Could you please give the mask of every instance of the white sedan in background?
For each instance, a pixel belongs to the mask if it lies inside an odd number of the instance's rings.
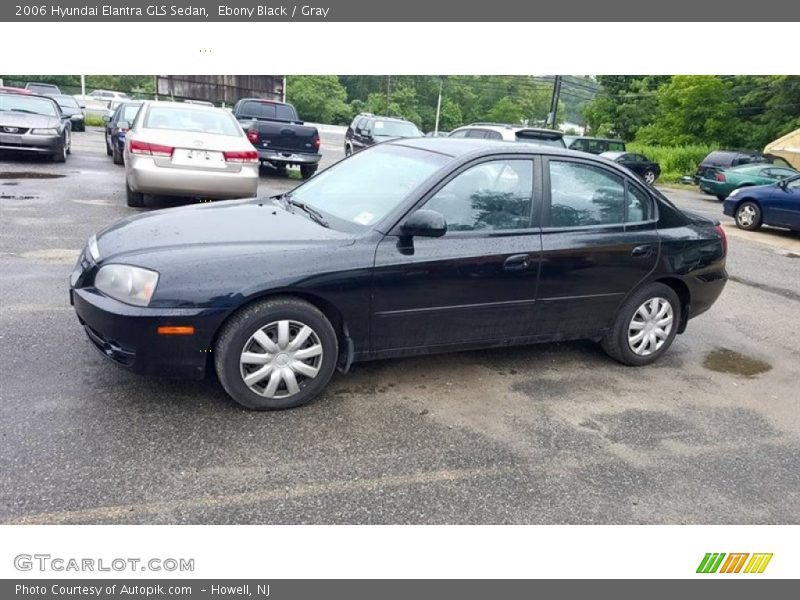
[[[125,141],[124,158],[126,173],[127,205],[135,207],[142,206],[144,194],[176,195],[206,199],[226,199],[252,197],[257,195],[259,162],[257,153],[236,119],[229,112],[219,108],[192,104],[165,102],[147,102],[141,107]]]

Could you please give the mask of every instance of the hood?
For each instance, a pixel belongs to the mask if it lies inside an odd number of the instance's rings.
[[[61,122],[59,117],[11,111],[4,111],[0,113],[0,127],[7,126],[25,128],[56,128],[60,127]]]
[[[239,245],[251,247],[258,244],[292,246],[329,244],[340,245],[352,242],[352,235],[324,227],[313,221],[299,208],[293,208],[294,213],[286,210],[281,202],[268,198],[259,198],[209,203],[156,211],[131,217],[122,220],[96,234],[101,261],[116,260],[123,256],[137,255],[151,252],[185,248],[191,246],[230,246]]]

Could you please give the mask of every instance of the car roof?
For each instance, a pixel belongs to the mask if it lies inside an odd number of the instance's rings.
[[[204,112],[225,110],[218,107],[187,103],[182,102],[160,101],[145,101],[141,103],[150,107],[163,107],[193,110]],[[126,104],[131,103],[128,101],[122,102]]]
[[[597,160],[597,156],[578,151],[552,146],[541,146],[513,141],[491,140],[472,138],[432,137],[421,137],[419,138],[407,138],[383,142],[387,144],[416,148],[457,158],[462,158],[472,154],[479,156],[485,154],[499,153],[510,154],[533,154],[585,158]],[[618,167],[614,162],[603,158],[600,162]]]

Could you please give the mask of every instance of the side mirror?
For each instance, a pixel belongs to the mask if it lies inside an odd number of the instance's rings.
[[[422,237],[440,237],[446,234],[447,228],[446,218],[440,213],[436,211],[424,209],[420,209],[410,215],[401,226],[401,230],[403,235],[411,237],[417,236]]]
[[[79,108],[81,109],[85,109],[86,107],[86,105],[84,104],[79,104]]]

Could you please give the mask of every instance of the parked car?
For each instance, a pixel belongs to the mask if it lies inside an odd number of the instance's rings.
[[[71,119],[71,131],[85,132],[85,116],[82,107],[73,96],[61,94],[62,95],[54,95],[46,94],[55,100],[64,114]]]
[[[764,225],[786,228],[800,233],[800,175],[796,175],[773,184],[733,189],[725,200],[723,206],[724,214],[734,217],[737,227],[746,230],[755,230]]]
[[[52,98],[34,94],[0,93],[0,149],[49,155],[54,162],[65,162],[71,151],[71,127],[70,120],[61,110],[58,105]]]
[[[660,175],[661,171],[660,165],[656,162],[650,160],[643,155],[635,153],[618,151],[602,152],[600,156],[607,158],[624,166],[632,171],[640,177],[649,185],[653,185]]]
[[[88,98],[89,97],[96,100],[107,101],[117,100],[121,101],[130,100],[130,96],[123,92],[114,91],[110,90],[95,90],[88,94]]]
[[[720,150],[709,153],[699,164],[694,177],[695,183],[699,183],[700,179],[713,179],[716,171],[721,168],[725,169],[755,163],[761,164],[762,163],[772,164],[776,166],[792,168],[790,164],[781,157],[754,151],[730,150]]]
[[[44,83],[28,82],[25,87],[25,89],[35,94],[44,95],[61,95],[61,89],[56,85]]]
[[[565,136],[566,147],[570,149],[599,155],[605,152],[626,152],[626,146],[623,140],[583,136]]]
[[[533,145],[444,138],[390,140],[339,162],[289,193],[267,198],[189,206],[127,218],[91,237],[71,277],[71,302],[89,338],[105,357],[141,373],[203,378],[209,367],[215,369],[225,390],[241,405],[255,409],[281,409],[305,404],[322,391],[337,367],[344,372],[356,361],[578,338],[600,339],[607,354],[626,365],[647,365],[662,356],[690,319],[709,309],[725,287],[726,235],[716,222],[680,210],[621,166],[589,155]]]
[[[705,171],[708,175],[700,178],[699,185],[701,191],[716,196],[721,202],[735,189],[750,186],[766,185],[797,175],[798,171],[790,167],[774,166],[768,163],[758,163],[725,169],[723,168],[709,169]]]
[[[454,138],[500,140],[522,142],[537,145],[564,148],[563,133],[556,130],[491,123],[475,123],[453,130],[447,137]]]
[[[134,121],[143,102],[139,101],[131,101],[129,102],[124,102],[118,106],[111,116],[105,119],[105,128],[104,132],[107,155],[111,156],[114,164],[124,165],[124,149],[126,133],[129,131],[131,125]]]
[[[263,163],[268,163],[284,175],[288,166],[299,166],[302,178],[307,179],[313,176],[317,170],[321,155],[319,151],[321,144],[319,133],[316,127],[306,125],[300,120],[294,105],[281,102],[256,98],[245,98],[235,104],[232,112],[246,132],[248,138],[257,151],[259,160]]]
[[[13,93],[24,94],[28,95],[34,93],[29,90],[22,88],[7,86],[0,86],[0,93]]]
[[[362,113],[355,117],[346,131],[344,146],[345,155],[349,156],[358,151],[384,141],[401,138],[410,138],[423,137],[422,133],[415,124],[402,118],[394,117],[377,116],[370,113]]]
[[[225,109],[169,102],[149,102],[142,105],[131,128],[126,135],[124,154],[127,202],[128,206],[138,207],[143,205],[144,194],[163,194],[214,199],[252,197],[256,195],[258,183],[258,155],[235,118]]]

